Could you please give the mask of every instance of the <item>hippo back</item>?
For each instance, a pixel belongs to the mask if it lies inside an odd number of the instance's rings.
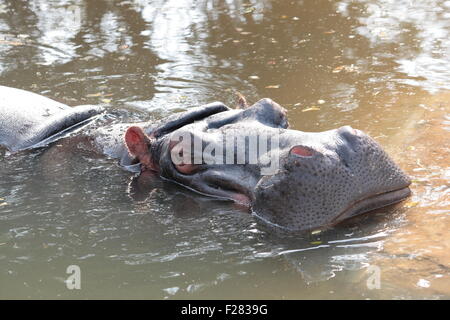
[[[11,151],[17,151],[22,150],[36,146],[44,141],[48,141],[66,131],[82,124],[96,115],[102,112],[102,108],[97,106],[83,106],[71,107],[34,93],[29,92],[22,90],[8,87],[0,86],[0,146],[5,147]]]

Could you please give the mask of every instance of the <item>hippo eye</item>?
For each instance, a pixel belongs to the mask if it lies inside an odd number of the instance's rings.
[[[311,157],[313,156],[315,152],[313,149],[303,146],[295,146],[288,152],[291,154],[296,156],[305,157]]]

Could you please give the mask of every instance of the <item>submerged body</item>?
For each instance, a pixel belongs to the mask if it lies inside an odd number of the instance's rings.
[[[37,94],[18,89],[8,87],[0,86],[0,145],[14,152],[40,146],[56,138],[61,134],[68,130],[72,129],[85,123],[90,119],[104,110],[101,107],[88,105],[73,107],[68,106]]]
[[[124,166],[136,164],[142,172],[155,172],[160,176],[203,194],[223,199],[228,199],[249,207],[257,220],[264,225],[288,232],[296,232],[330,226],[352,216],[401,201],[410,194],[409,188],[410,180],[395,164],[376,142],[364,133],[348,126],[324,132],[311,133],[288,129],[288,123],[285,110],[270,99],[262,99],[250,107],[234,110],[218,102],[195,108],[171,116],[157,123],[146,123],[139,125],[121,125],[107,130],[100,128],[89,132],[92,147],[99,152],[119,159]],[[16,151],[43,145],[57,139],[61,132],[81,125],[102,111],[99,107],[85,106],[71,108],[41,96],[15,89],[0,86],[0,145],[12,151]],[[256,154],[253,149],[250,141],[257,141]]]

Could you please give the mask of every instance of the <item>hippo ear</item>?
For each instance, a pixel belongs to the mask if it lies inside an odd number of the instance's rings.
[[[237,98],[237,104],[236,109],[244,109],[248,108],[248,104],[246,99],[244,95],[239,92],[236,92]]]
[[[140,159],[146,158],[148,156],[150,144],[151,144],[150,138],[146,135],[141,127],[133,126],[128,128],[125,134],[125,142],[130,153],[132,155]]]

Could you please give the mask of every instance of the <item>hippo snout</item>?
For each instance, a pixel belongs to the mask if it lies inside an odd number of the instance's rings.
[[[366,134],[349,126],[345,126],[329,132],[319,144],[304,143],[290,148],[286,156],[282,158],[279,172],[273,175],[262,177],[256,186],[254,196],[255,201],[252,207],[252,213],[257,220],[265,225],[295,232],[320,228],[333,225],[347,218],[401,201],[410,194],[409,186],[411,181],[383,150],[379,144]]]

